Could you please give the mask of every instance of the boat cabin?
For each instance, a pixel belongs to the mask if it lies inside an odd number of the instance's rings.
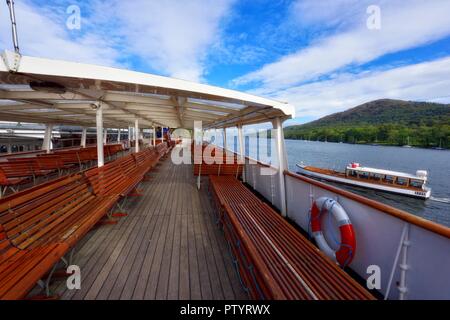
[[[387,170],[377,169],[366,167],[361,167],[359,164],[353,163],[346,167],[345,174],[347,178],[352,178],[361,180],[365,180],[376,183],[393,185],[398,187],[402,187],[418,189],[423,190],[427,181],[427,172],[423,170],[418,170],[416,175],[413,175],[405,173]]]

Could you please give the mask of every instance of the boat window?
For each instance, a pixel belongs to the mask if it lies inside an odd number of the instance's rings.
[[[369,177],[369,173],[365,172],[360,172],[359,177],[364,179],[368,179]]]
[[[379,174],[373,174],[372,177],[372,179],[378,181],[382,179],[383,177],[383,175]]]
[[[423,185],[423,181],[419,180],[411,180],[410,182],[410,186],[412,187],[421,189]]]
[[[399,177],[398,178],[396,182],[399,186],[400,185],[406,186],[408,182],[408,179],[407,178]]]
[[[358,176],[357,175],[357,173],[353,170],[348,170],[348,175],[354,177]]]
[[[387,183],[391,183],[392,184],[394,182],[395,178],[396,177],[392,176],[386,175],[385,180]]]

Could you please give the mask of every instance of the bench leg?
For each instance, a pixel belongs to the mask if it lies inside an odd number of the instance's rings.
[[[99,220],[94,227],[95,228],[100,227],[98,226],[109,225],[114,225],[118,223],[119,221],[119,219],[114,219],[114,217],[111,211],[109,211],[108,214]]]
[[[111,209],[105,217],[100,220],[97,224],[98,225],[107,225],[116,224],[120,221],[117,218],[129,216],[128,215],[127,213],[119,212],[113,212],[113,209]],[[124,206],[124,204],[123,202],[120,206],[118,201],[117,205],[121,211],[125,211],[123,210]]]
[[[126,196],[142,196],[143,194],[142,195],[142,190],[137,188],[137,185],[136,187],[132,189],[132,191]]]
[[[124,197],[122,201],[119,200],[116,205],[117,205],[117,206],[119,210],[124,212],[126,211],[125,206],[126,208],[127,197]]]
[[[197,178],[197,189],[200,190],[201,186],[201,175],[199,174]]]
[[[10,189],[12,193],[15,193],[19,191],[19,186],[16,187],[12,186],[4,186],[6,187],[1,187],[0,190],[0,198],[1,198],[6,195],[6,194],[9,188]]]
[[[47,298],[52,297],[50,294],[50,287],[49,289],[50,282],[55,271],[58,265],[58,263],[56,263],[48,274],[45,280],[40,279],[37,283],[41,288],[45,290],[45,295],[44,297],[40,296],[36,296],[33,298],[41,300],[42,299],[49,299]]]
[[[67,267],[71,265],[73,260],[73,257],[75,252],[75,248],[73,248],[69,251],[67,259],[64,257],[61,258],[61,260],[64,264]]]

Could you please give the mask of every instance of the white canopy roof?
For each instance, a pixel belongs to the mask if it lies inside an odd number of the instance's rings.
[[[171,78],[119,69],[78,63],[23,56],[5,50],[0,61],[0,121],[8,121],[95,126],[95,107],[97,102],[102,102],[104,127],[121,128],[131,126],[138,117],[141,127],[156,126],[192,128],[195,120],[203,122],[203,128],[217,128],[230,127],[239,124],[251,124],[269,121],[277,116],[286,119],[294,117],[294,107],[288,104],[232,90]]]
[[[426,180],[426,177],[422,177],[415,175],[413,175],[408,173],[400,172],[389,170],[380,169],[365,167],[358,167],[354,168],[350,166],[347,166],[347,169],[356,171],[382,175],[388,175],[393,176],[410,179],[421,180]]]

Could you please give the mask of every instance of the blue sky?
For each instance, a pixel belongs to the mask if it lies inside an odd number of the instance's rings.
[[[136,0],[132,1],[106,0],[79,1],[55,0],[49,1],[25,0],[16,2],[16,13],[22,54],[118,67],[197,81],[249,92],[289,102],[296,107],[297,117],[288,123],[301,123],[375,99],[388,98],[450,103],[450,1],[446,0],[289,0],[154,0]],[[11,48],[9,19],[5,7],[0,12],[0,40],[2,48]],[[80,7],[81,22],[79,31],[67,28],[66,23],[70,15],[66,10],[71,4]],[[367,22],[373,22],[375,16],[380,28],[368,28]],[[380,11],[374,15],[373,4]]]

